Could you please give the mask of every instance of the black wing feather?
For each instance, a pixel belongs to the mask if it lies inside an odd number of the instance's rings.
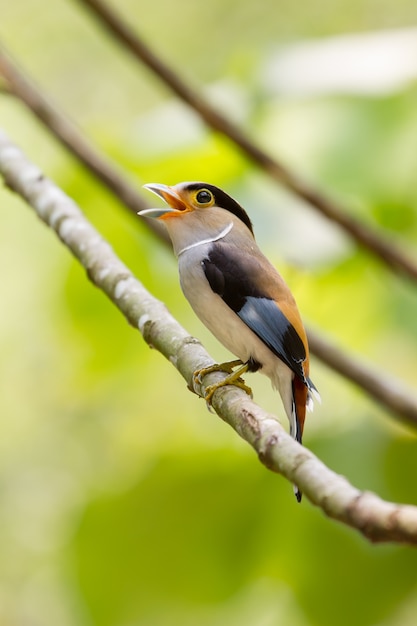
[[[307,358],[303,342],[295,329],[273,300],[260,290],[251,278],[247,255],[236,248],[235,251],[229,245],[226,253],[224,245],[220,242],[213,245],[207,258],[202,263],[206,277],[213,291],[219,295],[224,301],[268,347],[279,358],[297,375],[304,381],[306,381],[303,369],[303,361]],[[254,257],[250,258],[252,273]]]

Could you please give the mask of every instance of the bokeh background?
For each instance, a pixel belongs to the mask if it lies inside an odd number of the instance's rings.
[[[263,468],[251,449],[187,390],[181,377],[158,353],[151,351],[110,302],[93,286],[66,250],[19,199],[2,188],[0,219],[0,624],[10,626],[283,626],[413,626],[417,618],[417,562],[415,549],[391,545],[371,546],[353,531],[327,519],[306,501],[297,507],[290,484]],[[417,7],[414,0],[314,0],[306,4],[278,0],[146,1],[122,0],[116,6],[158,51],[265,147],[308,180],[343,202],[359,219],[383,229],[414,257],[417,241]],[[415,285],[396,277],[302,203],[274,185],[221,138],[212,134],[145,69],[140,67],[103,32],[76,1],[1,0],[0,38],[31,76],[98,146],[127,172],[135,184],[203,179],[225,188],[245,206],[252,217],[259,243],[289,281],[306,322],[366,361],[415,388],[417,369],[417,294]],[[417,444],[415,434],[349,384],[313,359],[312,376],[324,400],[307,422],[305,442],[325,463],[361,488],[374,490],[384,498],[417,504]],[[136,275],[219,360],[228,356],[193,316],[179,289],[174,256],[75,162],[12,96],[0,96],[0,125],[82,208]],[[260,404],[282,416],[281,402],[261,375],[248,379]]]

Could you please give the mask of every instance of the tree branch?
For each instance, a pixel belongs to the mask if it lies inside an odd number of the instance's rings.
[[[146,208],[147,204],[130,184],[98,150],[86,141],[75,125],[50,102],[49,98],[34,85],[5,51],[0,48],[0,71],[8,80],[14,93],[41,121],[47,129],[109,189],[121,203],[133,212]],[[318,333],[308,330],[311,352],[329,367],[356,384],[383,406],[397,415],[406,423],[416,428],[417,424],[417,398],[391,375],[375,371],[359,362],[358,360],[342,351]],[[168,238],[165,229],[157,228],[160,224],[148,219],[145,223],[167,244]]]
[[[130,27],[115,10],[111,8],[102,0],[79,0],[93,15],[104,28],[139,61],[144,64],[172,91],[198,113],[208,126],[229,138],[244,154],[277,182],[314,207],[324,216],[337,224],[357,242],[379,258],[393,271],[406,276],[414,281],[417,281],[417,264],[396,245],[381,233],[355,219],[333,200],[316,189],[253,142],[239,127],[213,107],[201,96],[201,92],[194,89],[150,48]]]
[[[130,182],[118,170],[115,164],[111,162],[91,144],[85,138],[77,127],[65,116],[32,84],[6,51],[0,43],[0,73],[7,82],[9,91],[19,98],[36,116],[42,123],[81,163],[107,187],[122,205],[136,215],[140,211],[149,207]],[[156,233],[165,243],[170,243],[165,230],[154,220],[143,218],[150,229]]]
[[[308,339],[311,352],[329,367],[358,386],[383,407],[392,411],[406,424],[411,426],[415,429],[417,425],[417,398],[415,392],[407,388],[405,384],[392,375],[383,371],[379,371],[362,362],[356,357],[349,355],[318,333],[307,328]]]
[[[4,133],[0,130],[0,171],[8,187],[17,193],[31,205],[37,214],[58,236],[85,268],[89,277],[111,300],[120,310],[133,327],[139,328],[146,342],[161,352],[178,370],[190,386],[194,370],[213,362],[200,343],[186,332],[167,311],[164,305],[150,294],[115,255],[110,246],[85,218],[75,203],[41,173],[38,167],[31,163]],[[220,417],[232,426],[238,434],[252,446],[265,466],[297,484],[311,502],[319,507],[330,517],[356,529],[373,542],[397,542],[417,544],[417,507],[386,502],[374,494],[356,489],[343,477],[334,473],[307,449],[301,446],[286,433],[275,417],[262,410],[240,389],[230,386],[218,390],[214,395],[213,406]],[[224,375],[217,373],[206,377],[204,384],[211,384]]]

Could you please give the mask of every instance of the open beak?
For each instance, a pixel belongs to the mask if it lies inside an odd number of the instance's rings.
[[[155,183],[150,184],[145,184],[143,187],[162,198],[168,205],[168,207],[162,208],[152,208],[143,210],[138,212],[138,215],[147,217],[158,218],[162,217],[170,213],[177,213],[187,211],[187,206],[176,191],[173,188],[163,184]]]

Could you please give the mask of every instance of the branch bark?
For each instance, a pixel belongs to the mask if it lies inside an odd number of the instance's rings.
[[[31,82],[19,68],[0,43],[0,74],[6,80],[9,93],[18,97],[35,115],[41,122],[60,142],[71,153],[95,176],[106,186],[121,204],[135,215],[140,211],[149,207],[149,206],[123,174],[119,171],[115,164],[111,162],[89,142],[85,138],[78,128],[52,104],[51,100],[43,95]],[[143,218],[149,228],[153,231],[166,243],[171,245],[165,230],[154,220]]]
[[[150,48],[118,13],[102,0],[77,0],[89,9],[92,14],[105,29],[140,62],[145,65],[173,92],[199,114],[208,126],[224,135],[230,140],[252,161],[273,179],[312,206],[328,219],[334,222],[357,242],[383,261],[393,271],[417,281],[417,263],[380,232],[362,223],[347,213],[344,208],[314,187],[270,155],[249,138],[239,127],[213,107],[201,96],[201,92],[194,89]]]
[[[89,277],[116,305],[133,327],[138,328],[147,343],[161,352],[178,370],[190,386],[194,370],[213,362],[199,341],[189,336],[169,313],[163,304],[151,295],[116,256],[109,245],[85,218],[75,203],[41,173],[39,168],[28,160],[18,148],[0,130],[0,172],[7,186],[29,203],[43,222],[51,228],[85,268]],[[307,449],[301,446],[286,433],[274,416],[265,412],[237,387],[227,387],[217,390],[212,404],[219,416],[234,428],[236,432],[252,446],[266,467],[284,476],[292,483],[297,484],[311,502],[322,509],[328,516],[354,528],[373,542],[397,542],[417,544],[417,507],[386,502],[373,493],[361,491],[354,487],[342,476],[335,474]],[[206,377],[204,384],[211,384],[223,374],[217,373]]]

